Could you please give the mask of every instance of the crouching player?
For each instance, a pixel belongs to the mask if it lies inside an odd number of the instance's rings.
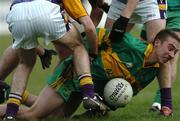
[[[109,34],[109,31],[104,29],[97,29],[98,39],[98,57],[92,60],[91,67],[91,72],[93,77],[93,81],[95,85],[95,91],[102,97],[104,86],[110,79],[118,77],[123,78],[129,82],[133,88],[134,95],[147,86],[156,76],[158,72],[160,63],[165,63],[174,58],[175,54],[179,51],[180,45],[180,36],[178,31],[174,30],[163,30],[158,33],[154,40],[153,45],[139,40],[127,33],[123,35],[117,40],[111,40],[108,38]],[[81,96],[80,87],[78,80],[74,73],[71,65],[72,63],[72,57],[69,57],[62,62],[55,70],[52,76],[48,81],[48,85],[43,89],[38,97],[34,103],[30,108],[26,109],[21,109],[18,113],[17,118],[24,120],[32,121],[36,121],[49,115],[55,114],[59,117],[69,117],[76,110],[79,105],[81,101]],[[165,116],[170,116],[172,113],[171,83],[172,82],[159,82],[161,90],[161,98],[162,106],[167,110],[161,110],[161,114]],[[99,104],[100,109],[99,110],[103,112],[107,110],[107,106],[100,102]],[[0,115],[3,116],[5,112],[6,105],[0,105]]]

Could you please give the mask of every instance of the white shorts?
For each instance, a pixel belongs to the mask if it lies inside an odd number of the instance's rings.
[[[44,41],[46,45],[52,41],[56,40],[60,38],[67,32],[66,27],[64,21],[60,12],[60,6],[57,5],[45,0],[35,0],[37,1],[19,3],[14,5],[11,10],[7,16],[6,20],[9,25],[9,29],[13,36],[14,41],[12,47],[15,48],[19,48],[30,49],[34,48],[38,46],[38,37],[42,37],[46,41]]]
[[[137,6],[135,10],[132,15],[129,23],[139,23],[143,24],[151,20],[159,19],[161,18],[159,8],[157,1],[158,0],[140,0],[140,1]],[[113,19],[111,20],[115,20],[119,18],[122,11],[126,6],[126,4],[120,1],[125,1],[123,0],[112,0],[112,2],[110,8],[108,12],[108,18]]]

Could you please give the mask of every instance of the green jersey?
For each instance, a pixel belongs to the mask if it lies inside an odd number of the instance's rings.
[[[95,88],[99,89],[99,86],[102,85],[102,88],[110,79],[118,77],[123,78],[130,82],[133,87],[134,93],[136,93],[143,88],[149,84],[155,77],[158,71],[159,64],[155,64],[147,66],[145,66],[145,62],[146,60],[149,56],[153,49],[153,45],[135,38],[131,35],[128,33],[124,34],[124,36],[122,40],[117,40],[113,42],[108,39],[109,31],[110,30],[102,29],[98,29],[97,31],[99,46],[99,50],[98,59],[94,60],[91,66],[91,73],[92,73],[95,85]],[[104,82],[103,84],[101,83]]]
[[[104,29],[100,28],[102,29],[97,29],[98,41],[98,56],[91,64],[91,72],[93,79],[95,90],[98,93],[102,96],[105,84],[111,79],[118,77],[123,78],[129,82],[132,85],[134,93],[135,94],[150,83],[155,77],[157,74],[159,68],[159,64],[157,63],[152,65],[146,66],[145,63],[146,60],[149,56],[153,49],[153,45],[135,38],[128,33],[124,34],[124,37],[120,40],[113,41],[113,42],[108,39],[109,31],[109,30]],[[72,61],[72,57],[69,57],[58,66],[55,71],[51,78],[49,79],[48,84],[56,88],[61,96],[66,100],[68,99],[68,95],[72,91],[79,91],[79,83],[76,78],[63,81],[64,80],[61,76],[63,72]],[[87,49],[89,44],[86,43],[89,41],[84,40]]]

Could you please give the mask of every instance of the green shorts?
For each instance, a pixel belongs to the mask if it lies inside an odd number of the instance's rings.
[[[167,16],[167,28],[170,29],[174,28],[179,29],[180,29],[180,10],[175,10],[177,11],[168,11],[167,14],[168,18]]]
[[[72,92],[78,92],[80,91],[80,87],[78,79],[74,79],[76,80],[56,80],[52,81],[48,80],[48,85],[56,90],[57,93],[63,98],[65,102],[67,102]],[[57,86],[54,86],[55,85]]]
[[[71,79],[73,78],[68,79],[64,79],[62,76],[64,72],[66,72],[67,67],[72,63],[72,56],[65,60],[66,61],[61,62],[61,64],[57,66],[55,70],[48,80],[47,82],[50,87],[54,88],[57,92],[64,100],[65,101],[67,101],[68,100],[70,96],[73,91],[80,91],[80,86],[79,82],[77,78]]]

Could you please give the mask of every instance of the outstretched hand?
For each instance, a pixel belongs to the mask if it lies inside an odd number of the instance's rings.
[[[172,114],[172,109],[168,108],[170,107],[163,106],[160,111],[160,114],[163,116],[167,117],[172,116],[173,112]]]

